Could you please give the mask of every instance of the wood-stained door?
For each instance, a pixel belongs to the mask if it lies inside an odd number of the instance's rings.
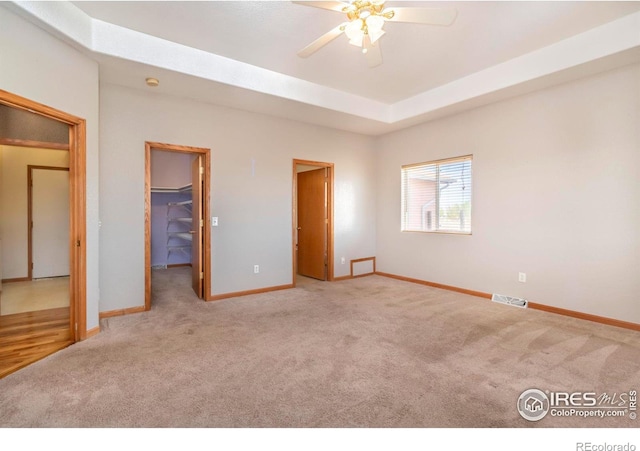
[[[193,159],[192,166],[192,242],[191,250],[192,278],[192,286],[194,291],[200,299],[204,297],[203,282],[204,277],[202,253],[203,245],[203,218],[202,197],[203,175],[202,156],[198,155]]]
[[[297,173],[297,248],[298,254],[297,258],[298,274],[316,279],[327,280],[327,234],[328,230],[327,199],[327,167],[303,172]]]

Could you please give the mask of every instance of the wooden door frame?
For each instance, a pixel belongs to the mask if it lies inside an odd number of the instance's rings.
[[[203,260],[204,271],[203,290],[204,301],[211,299],[211,231],[209,223],[210,215],[210,201],[211,191],[210,186],[211,168],[211,149],[146,141],[145,146],[145,205],[144,209],[145,225],[145,311],[151,310],[151,151],[156,150],[196,154],[203,156],[204,160],[203,197],[203,229],[204,233],[203,246],[204,251]]]
[[[297,233],[297,169],[298,165],[314,166],[328,169],[327,209],[328,222],[327,233],[327,281],[334,281],[334,219],[333,207],[334,191],[334,163],[321,162],[308,160],[293,159],[292,180],[292,187],[293,191],[292,200],[292,285],[296,287],[297,263],[296,241]]]
[[[203,159],[200,154],[196,154],[197,156],[192,157],[189,170],[191,183],[192,187],[191,192],[191,250],[190,254],[191,268],[191,282],[192,288],[199,298],[206,299],[204,292],[204,260],[203,256],[204,246],[204,227],[203,188],[204,182]],[[167,252],[167,264],[169,256]],[[198,185],[196,189],[196,181]]]
[[[27,177],[28,205],[27,219],[28,237],[27,245],[28,259],[28,279],[29,281],[33,280],[33,228],[32,224],[33,220],[33,175],[32,171],[35,169],[38,170],[48,170],[69,171],[68,167],[47,166],[33,165],[27,165],[28,171]]]
[[[86,286],[87,282],[86,257],[86,120],[69,114],[45,105],[5,91],[0,89],[0,103],[10,107],[31,112],[69,125],[69,166],[70,188],[69,198],[70,212],[70,234],[69,238],[70,260],[70,329],[74,342],[83,340],[87,338],[86,303]]]

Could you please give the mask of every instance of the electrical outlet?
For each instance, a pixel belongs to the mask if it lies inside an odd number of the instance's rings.
[[[259,265],[254,265],[254,274],[258,274],[260,271]]]
[[[526,273],[520,272],[518,275],[518,280],[523,283],[526,282]]]
[[[218,222],[218,217],[212,217],[212,219],[211,223],[212,227],[217,227],[219,225]]]
[[[345,257],[342,257],[341,260],[341,264],[345,264],[346,262],[346,261]]]

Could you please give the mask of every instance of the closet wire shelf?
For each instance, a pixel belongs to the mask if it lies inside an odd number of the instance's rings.
[[[189,257],[191,254],[191,244],[192,240],[191,225],[193,220],[192,215],[192,199],[182,201],[167,202],[167,262],[172,253],[183,253]],[[151,191],[155,193],[171,193],[186,194],[191,192],[191,184],[178,188],[174,188],[152,187]],[[187,226],[188,230],[183,229]]]

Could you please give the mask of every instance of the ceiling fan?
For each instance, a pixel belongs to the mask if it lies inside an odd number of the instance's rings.
[[[346,15],[347,20],[323,35],[298,52],[298,56],[305,58],[311,55],[344,33],[349,39],[350,44],[360,47],[367,60],[370,67],[376,67],[382,63],[382,55],[380,49],[379,40],[385,33],[383,28],[386,21],[448,26],[455,21],[458,11],[454,8],[399,7],[387,7],[384,0],[355,0],[350,2],[344,1],[293,1],[293,3],[339,12]]]

